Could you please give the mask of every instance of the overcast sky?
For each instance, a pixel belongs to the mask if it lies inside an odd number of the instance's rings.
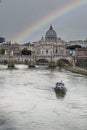
[[[18,42],[13,38],[17,36],[17,34],[21,34],[26,27],[30,28],[36,22],[37,22],[50,14],[56,9],[68,4],[73,1],[77,1],[75,0],[2,0],[2,1],[0,4],[0,37],[5,37],[6,39],[6,41],[15,40],[13,41]],[[57,33],[58,37],[60,37],[64,40],[66,41],[73,40],[85,40],[87,36],[87,4],[84,5],[79,7],[73,10],[57,19],[55,19],[48,24],[46,24],[41,28],[40,28],[34,33],[30,36],[26,38],[24,42],[31,42],[40,40],[43,34],[44,37],[46,32],[49,28],[50,24],[54,25],[53,26],[53,27]]]

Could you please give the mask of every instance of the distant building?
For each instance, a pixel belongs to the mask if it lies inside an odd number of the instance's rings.
[[[0,47],[5,49],[5,55],[9,55],[9,54],[13,55],[17,55],[21,54],[21,47],[22,49],[21,45],[17,44],[18,43],[13,44],[9,43],[4,43],[6,44],[1,44]]]
[[[87,48],[77,48],[76,51],[75,55],[78,56],[87,56]]]
[[[81,47],[85,47],[86,49],[87,45],[87,41],[85,40],[77,40],[75,41],[70,41],[69,40],[68,45],[72,46],[75,45],[80,45]]]
[[[62,41],[60,37],[59,39],[57,36],[57,33],[56,32],[53,28],[51,24],[49,30],[48,29],[45,35],[45,39],[44,37],[40,38],[42,39],[38,41],[34,44],[34,48],[35,56],[46,56],[57,55],[55,56],[63,55],[67,55],[66,43],[63,39]]]

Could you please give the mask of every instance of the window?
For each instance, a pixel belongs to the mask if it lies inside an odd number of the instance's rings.
[[[48,50],[46,50],[46,54],[48,54]]]

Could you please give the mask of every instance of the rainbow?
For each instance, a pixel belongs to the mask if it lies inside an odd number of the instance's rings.
[[[53,21],[61,17],[62,16],[63,16],[71,11],[73,11],[73,10],[86,4],[87,4],[87,0],[75,0],[75,1],[68,4],[60,8],[56,9],[48,15],[45,17],[34,23],[33,23],[31,27],[29,26],[25,27],[23,31],[22,30],[19,34],[15,35],[17,36],[13,38],[14,40],[13,41],[20,43],[26,41],[27,38],[31,36],[41,28],[45,25],[49,23],[49,24]]]

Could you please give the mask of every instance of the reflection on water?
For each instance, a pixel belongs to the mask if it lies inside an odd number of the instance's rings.
[[[67,92],[61,93],[63,92],[58,92],[55,90],[54,90],[57,98],[59,99],[63,99],[65,97],[66,93]]]
[[[16,68],[19,68],[14,70],[10,70],[6,69],[6,66],[0,65],[0,130],[74,130],[86,130],[87,128],[87,81],[87,77],[78,74],[74,74],[70,72],[66,72],[65,70],[61,70],[61,71],[56,70],[50,71],[52,70],[42,67],[38,67],[34,69],[28,69],[28,67],[24,65],[16,65]],[[55,83],[58,81],[60,81],[63,80],[68,91],[65,95],[60,95],[54,91]]]

